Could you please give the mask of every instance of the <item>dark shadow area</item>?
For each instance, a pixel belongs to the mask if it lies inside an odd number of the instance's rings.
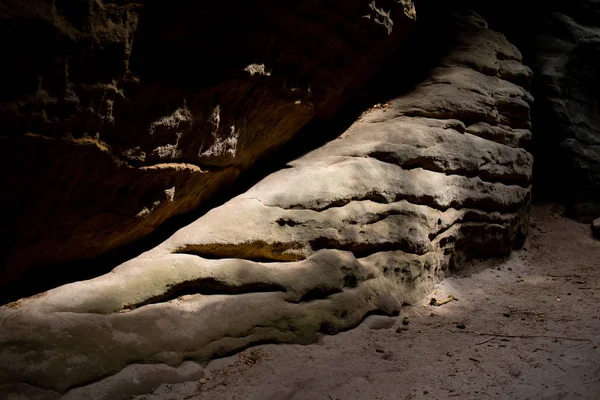
[[[203,206],[192,213],[172,218],[143,239],[124,246],[115,251],[90,259],[73,260],[67,263],[29,270],[23,273],[19,282],[0,293],[0,305],[72,282],[90,279],[105,274],[120,264],[137,256],[161,243],[179,229],[196,220],[210,210],[243,193],[271,173],[287,167],[287,163],[315,149],[336,138],[358,119],[362,112],[379,103],[383,103],[410,91],[427,77],[432,69],[438,65],[440,60],[453,46],[455,31],[450,14],[461,7],[441,1],[417,1],[418,16],[416,25],[408,41],[381,69],[374,79],[342,109],[333,118],[326,120],[314,120],[297,133],[291,141],[264,157],[245,173],[230,187],[222,191]]]
[[[273,283],[266,283],[260,282],[243,284],[238,286],[234,286],[213,278],[203,278],[190,281],[175,285],[162,295],[151,298],[139,303],[126,305],[122,309],[132,310],[141,307],[145,305],[171,301],[186,295],[235,295],[251,293],[282,292],[286,292],[286,288],[280,285]]]
[[[546,8],[542,9],[533,3],[525,2],[518,2],[519,12],[515,13],[516,1],[510,1],[499,5],[474,5],[488,22],[491,28],[501,32],[519,49],[523,56],[523,63],[534,70],[534,76],[529,89],[535,99],[531,111],[533,141],[531,150],[535,158],[533,177],[534,183],[532,193],[535,201],[556,200],[563,201],[566,195],[556,188],[556,178],[564,174],[561,170],[566,171],[564,162],[556,161],[563,158],[559,153],[560,139],[557,135],[559,121],[551,121],[552,116],[546,112],[544,84],[538,76],[539,72],[536,67],[536,47],[533,39],[543,29],[542,25],[550,16],[551,10]]]
[[[565,216],[587,223],[600,213],[600,171],[593,148],[598,141],[597,128],[599,93],[597,89],[600,84],[597,62],[599,47],[597,40],[580,32],[597,29],[600,7],[594,6],[594,2],[569,2],[555,3],[542,7],[533,2],[511,1],[500,3],[473,4],[487,19],[491,28],[502,32],[521,51],[525,64],[533,70],[533,79],[530,91],[535,99],[531,111],[533,142],[532,152],[535,159],[533,174],[533,199],[537,202],[558,202],[566,206]]]

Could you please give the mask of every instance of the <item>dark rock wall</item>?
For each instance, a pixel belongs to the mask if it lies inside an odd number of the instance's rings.
[[[600,215],[600,63],[600,2],[593,0],[581,0],[551,4],[542,8],[534,2],[519,2],[511,1],[501,4],[478,5],[490,19],[492,26],[502,30],[522,51],[526,62],[534,71],[532,92],[536,100],[532,110],[535,164],[534,171],[534,194],[537,199],[547,201],[560,201],[566,205],[567,215],[587,223]]]
[[[4,243],[0,288],[16,280],[27,270],[97,256],[144,237],[172,217],[189,212],[232,183],[240,173],[290,139],[305,124],[315,118],[328,118],[352,96],[405,38],[416,16],[412,1],[318,1],[187,2],[11,1],[0,4],[0,36],[5,70],[0,98],[3,175],[8,190],[2,201],[2,234],[10,240]]]

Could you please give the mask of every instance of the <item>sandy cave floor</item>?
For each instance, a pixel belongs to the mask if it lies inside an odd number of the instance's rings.
[[[560,217],[557,206],[546,205],[533,207],[530,234],[524,248],[513,253],[508,260],[477,262],[439,284],[423,303],[404,308],[399,317],[371,316],[355,329],[333,336],[327,336],[314,345],[263,345],[251,348],[237,355],[208,363],[204,380],[174,385],[163,384],[151,394],[136,396],[138,400],[192,399],[197,400],[241,399],[263,400],[304,399],[344,400],[355,399],[600,399],[600,241],[593,239],[589,226]],[[442,300],[454,295],[458,300],[439,306],[428,305],[431,297]]]

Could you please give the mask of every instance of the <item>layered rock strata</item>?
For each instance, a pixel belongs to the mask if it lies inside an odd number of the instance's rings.
[[[457,48],[413,92],[368,111],[340,137],[294,161],[286,168],[270,175],[247,192],[214,209],[155,248],[95,279],[70,284],[0,307],[0,393],[27,391],[52,398],[64,394],[66,398],[82,398],[98,392],[98,385],[115,380],[140,364],[154,364],[166,369],[185,366],[187,372],[171,373],[173,380],[196,379],[200,372],[182,364],[185,360],[205,361],[260,342],[312,343],[321,333],[334,333],[354,326],[370,313],[394,314],[406,303],[419,302],[435,282],[466,257],[504,256],[525,237],[531,190],[532,156],[526,149],[531,141],[529,111],[532,99],[526,89],[532,72],[521,64],[520,52],[475,13],[457,17],[459,31]],[[123,389],[123,396],[134,394]]]

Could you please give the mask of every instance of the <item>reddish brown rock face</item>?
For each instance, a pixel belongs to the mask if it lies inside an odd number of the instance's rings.
[[[403,40],[416,17],[411,1],[379,1],[376,6],[369,1],[253,2],[200,2],[171,4],[156,2],[55,2],[41,1],[5,1],[0,11],[4,68],[0,106],[5,181],[10,189],[3,201],[3,233],[12,239],[3,250],[3,268],[0,274],[0,288],[19,279],[24,271],[103,254],[146,236],[171,217],[192,211],[227,186],[259,159],[283,144],[313,118],[328,117],[355,93]]]

